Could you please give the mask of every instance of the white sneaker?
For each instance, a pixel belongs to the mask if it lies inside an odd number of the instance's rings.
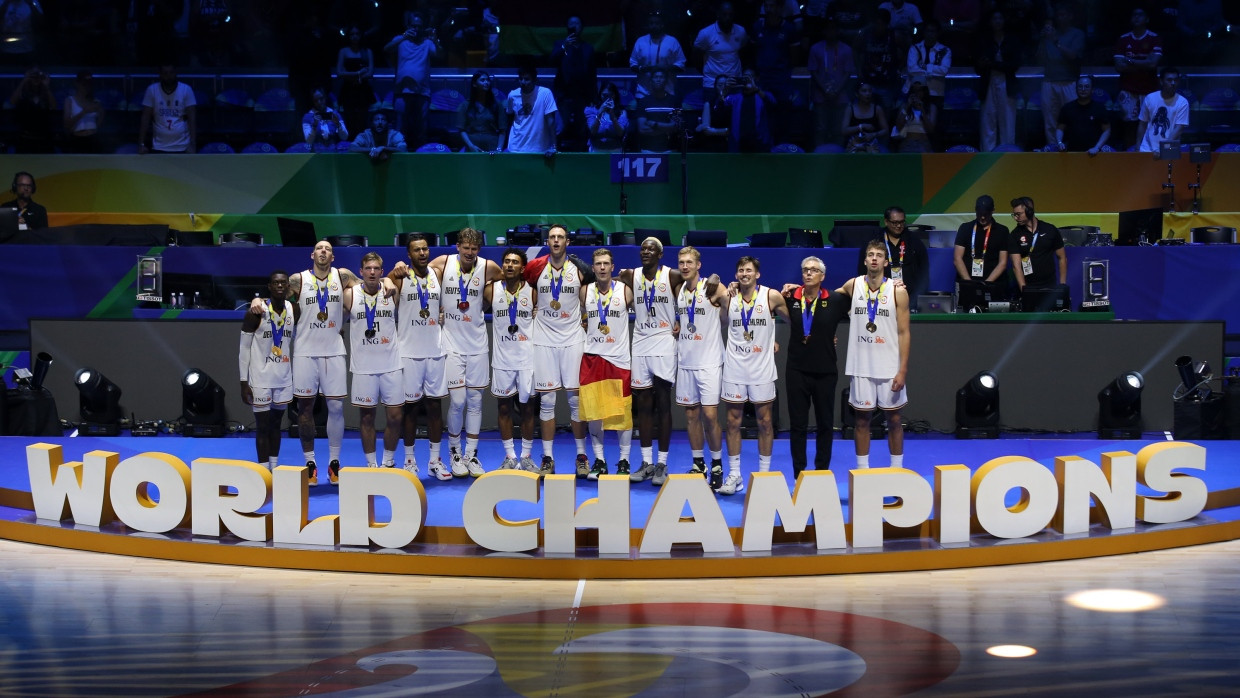
[[[532,458],[527,456],[521,458],[519,462],[519,469],[529,472],[535,473],[539,473],[539,468]]]
[[[378,468],[381,466],[376,462],[368,462],[366,467],[373,468]]]
[[[420,476],[419,475],[419,468],[417,463],[415,459],[406,459],[404,466],[404,470],[410,473],[416,477]]]
[[[734,495],[744,490],[744,483],[740,474],[730,474],[725,480],[719,489],[717,490],[719,494],[726,495]]]
[[[468,475],[475,478],[479,477],[485,473],[481,464],[477,457],[473,455],[466,464],[466,468]]]
[[[428,467],[430,474],[440,481],[447,481],[453,479],[453,472],[439,459],[437,458],[430,461]]]
[[[517,459],[512,456],[507,456],[498,469],[504,470],[513,469],[519,469],[519,463]]]
[[[396,465],[395,461],[387,461],[382,464],[383,469],[384,468],[394,468],[397,466]]]
[[[465,463],[458,452],[454,449],[450,449],[451,472],[454,477],[466,477],[469,473]]]

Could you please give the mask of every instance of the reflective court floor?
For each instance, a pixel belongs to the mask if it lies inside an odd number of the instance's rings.
[[[1076,696],[1240,695],[1240,541],[1102,558],[975,569],[820,577],[650,581],[518,581],[290,571],[139,559],[0,541],[0,696],[160,695],[273,696],[773,696],[777,695]]]

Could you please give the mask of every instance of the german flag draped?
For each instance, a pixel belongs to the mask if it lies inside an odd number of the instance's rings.
[[[631,409],[632,403],[630,381],[630,370],[617,367],[599,355],[585,354],[582,358],[580,377],[580,392],[579,415],[583,422],[602,420],[605,430],[629,430],[633,428]]]
[[[556,42],[565,38],[567,20],[572,16],[580,16],[583,26],[582,39],[592,45],[597,55],[624,49],[622,26],[623,13],[621,0],[592,0],[588,3],[577,0],[496,0],[493,9],[500,22],[500,50],[506,54],[545,56],[552,52]]]

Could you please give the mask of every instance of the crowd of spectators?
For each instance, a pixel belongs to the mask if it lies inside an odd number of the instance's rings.
[[[60,110],[41,65],[96,65],[102,55],[114,57],[109,67],[174,65],[186,70],[285,70],[306,149],[325,150],[368,129],[376,110],[385,110],[411,151],[443,134],[428,132],[435,68],[484,60],[489,67],[538,71],[549,93],[518,88],[506,96],[486,72],[476,73],[451,129],[450,149],[490,152],[511,144],[514,128],[525,147],[555,131],[541,152],[632,149],[757,151],[792,142],[806,150],[930,152],[963,142],[988,150],[1132,148],[1157,118],[1174,118],[1180,111],[1177,100],[1163,99],[1163,113],[1142,114],[1147,97],[1163,89],[1159,73],[1166,66],[1214,66],[1237,62],[1230,23],[1240,19],[1240,3],[1200,0],[653,0],[614,3],[623,17],[624,46],[593,47],[581,16],[566,17],[562,36],[544,57],[504,55],[497,37],[506,4],[484,0],[440,1],[282,0],[254,3],[231,0],[126,0],[122,2],[0,0],[0,62],[27,73],[10,98],[16,123],[11,145],[21,152],[50,152],[54,146],[49,110]],[[97,152],[105,112],[93,98],[90,71],[83,71],[64,105],[62,151]],[[1087,71],[1093,65],[1118,76],[1118,90],[1102,93]],[[375,87],[376,70],[396,76],[389,94]],[[1017,73],[1028,68],[1043,76],[1033,91]],[[1021,111],[1036,113],[1039,128],[1017,127]],[[525,118],[534,106],[542,110],[532,125]],[[620,81],[614,71],[628,69],[634,78]],[[1095,89],[1081,97],[1082,79]]]

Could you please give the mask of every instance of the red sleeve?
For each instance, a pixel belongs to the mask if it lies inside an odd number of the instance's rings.
[[[524,278],[528,284],[535,285],[537,281],[548,261],[549,257],[547,254],[528,261],[524,270]]]

